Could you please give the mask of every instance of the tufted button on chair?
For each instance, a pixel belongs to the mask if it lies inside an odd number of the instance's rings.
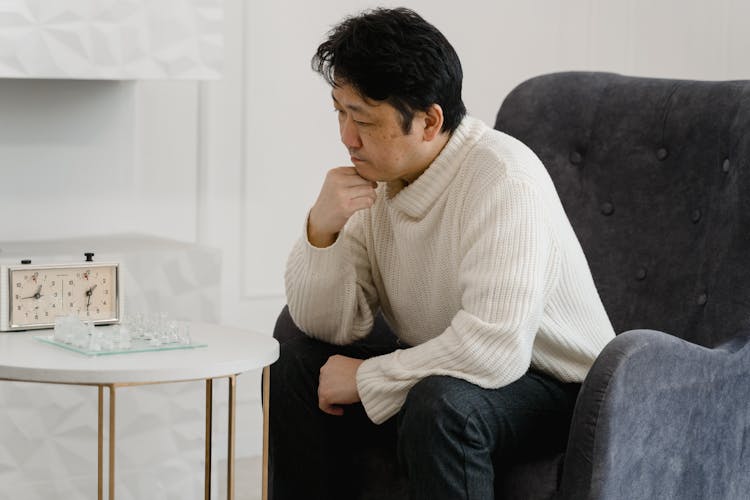
[[[728,158],[726,158],[722,163],[722,169],[724,173],[728,173],[730,169],[730,162]]]
[[[568,72],[541,76],[522,83],[505,98],[494,126],[526,143],[546,165],[587,256],[600,295],[618,335],[601,353],[584,381],[572,421],[567,448],[544,456],[526,457],[495,471],[496,498],[526,500],[558,498],[577,500],[621,500],[748,499],[750,482],[750,81],[712,82],[640,78],[607,73]],[[360,477],[366,478],[358,500],[407,499],[403,479],[394,472],[395,458],[373,449]],[[279,318],[274,335],[282,341],[295,329],[285,309]],[[371,336],[392,335],[379,317]]]
[[[581,153],[577,151],[573,151],[570,155],[570,162],[574,165],[580,165],[583,159]]]
[[[647,271],[645,268],[641,267],[642,268],[639,268],[636,274],[636,278],[640,281],[642,281],[646,279],[647,275]]]
[[[601,205],[601,213],[605,215],[605,216],[609,216],[613,214],[614,212],[614,208],[613,204],[609,202],[606,202]]]

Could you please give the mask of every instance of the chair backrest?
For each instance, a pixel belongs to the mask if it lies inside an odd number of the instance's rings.
[[[750,81],[724,81],[716,82],[629,77],[610,73],[572,72],[545,75],[523,82],[505,98],[494,126],[526,143],[546,165],[587,256],[597,286],[616,331],[643,328],[657,329],[705,346],[714,346],[750,325]]]

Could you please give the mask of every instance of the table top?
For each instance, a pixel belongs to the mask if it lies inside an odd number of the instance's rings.
[[[206,343],[207,347],[151,352],[88,356],[38,341],[34,337],[52,332],[47,330],[0,333],[0,379],[23,381],[74,384],[159,383],[213,378],[237,374],[271,364],[277,359],[279,352],[278,342],[270,336],[239,329],[205,323],[190,323],[190,336],[195,343]],[[107,326],[100,326],[96,328],[112,328]]]

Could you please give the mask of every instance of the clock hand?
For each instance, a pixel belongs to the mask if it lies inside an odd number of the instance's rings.
[[[29,299],[31,298],[38,299],[42,297],[41,291],[42,287],[40,284],[37,290],[33,295],[25,297],[22,297],[22,299]]]
[[[87,301],[86,307],[88,311],[90,305],[91,299],[91,297],[93,293],[93,291],[97,286],[95,283],[93,286],[86,291]]]

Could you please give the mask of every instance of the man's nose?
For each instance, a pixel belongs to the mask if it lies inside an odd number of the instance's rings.
[[[360,137],[356,126],[351,118],[348,117],[342,121],[340,128],[340,134],[342,143],[348,148],[358,148],[362,146]]]

